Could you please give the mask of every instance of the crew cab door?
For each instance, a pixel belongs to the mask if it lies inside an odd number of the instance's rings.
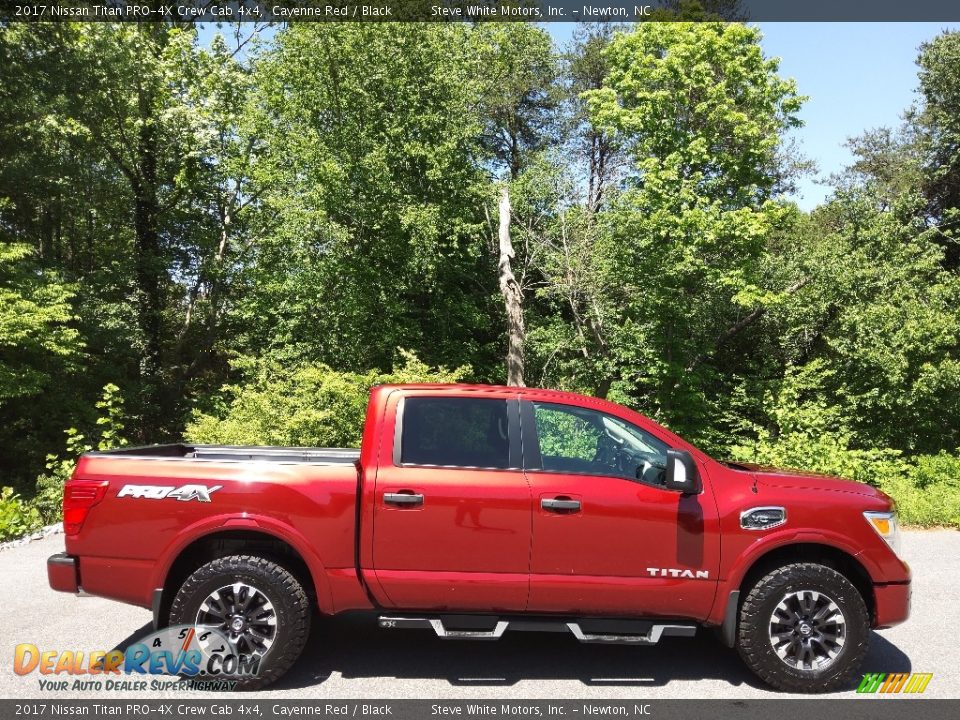
[[[528,596],[531,495],[520,461],[519,407],[516,395],[492,397],[490,393],[407,395],[395,401],[395,425],[382,440],[374,497],[372,557],[378,600],[385,606],[406,609],[508,611],[524,611]]]
[[[701,495],[685,496],[662,486],[668,443],[648,430],[592,407],[523,400],[521,410],[525,470],[533,495],[530,612],[706,618],[716,590],[719,561],[719,521],[708,483]]]

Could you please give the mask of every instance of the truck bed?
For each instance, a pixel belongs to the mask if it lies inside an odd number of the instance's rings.
[[[259,461],[281,463],[332,465],[353,465],[359,460],[360,450],[353,448],[324,448],[214,445],[191,445],[179,443],[144,446],[119,448],[107,451],[91,452],[86,455],[105,457],[122,456],[128,458],[231,461]]]

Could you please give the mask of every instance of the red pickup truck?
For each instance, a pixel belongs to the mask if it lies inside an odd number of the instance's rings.
[[[890,628],[910,615],[910,568],[897,556],[897,519],[891,498],[869,486],[839,479],[714,460],[646,417],[610,402],[565,392],[511,387],[452,385],[378,386],[372,390],[360,450],[168,445],[88,453],[81,458],[63,496],[66,552],[48,559],[48,577],[54,590],[89,593],[153,609],[155,625],[186,624],[217,629],[260,661],[260,674],[242,687],[263,687],[289,670],[307,642],[312,614],[365,609],[377,614],[382,628],[428,628],[443,638],[496,639],[506,631],[566,631],[582,642],[654,645],[664,636],[693,635],[698,627],[711,627],[767,683],[781,689],[814,693],[849,685],[867,650],[870,628]]]

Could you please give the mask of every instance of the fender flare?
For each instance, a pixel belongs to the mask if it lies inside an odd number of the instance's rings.
[[[164,550],[157,562],[151,587],[160,589],[164,588],[169,573],[174,563],[188,546],[201,539],[220,532],[235,530],[246,530],[261,533],[288,544],[300,555],[307,567],[315,588],[318,606],[323,614],[333,614],[335,609],[327,571],[319,555],[305,537],[294,528],[271,517],[244,512],[242,516],[224,516],[204,519],[184,529]]]
[[[739,604],[740,587],[748,572],[767,554],[778,549],[792,545],[807,544],[820,545],[840,551],[850,556],[853,560],[861,565],[871,579],[877,576],[878,569],[858,547],[851,545],[847,538],[831,531],[785,529],[767,536],[746,548],[731,564],[732,571],[719,585],[718,590],[709,618],[721,627],[721,633],[725,643],[733,640]]]

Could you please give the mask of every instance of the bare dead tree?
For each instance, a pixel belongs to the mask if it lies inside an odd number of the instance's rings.
[[[508,334],[507,375],[507,384],[513,386],[524,386],[524,355],[525,329],[522,306],[522,291],[512,269],[512,261],[515,256],[510,234],[511,212],[511,204],[508,187],[505,183],[501,193],[499,204],[499,256],[498,269],[500,290],[504,300]]]

